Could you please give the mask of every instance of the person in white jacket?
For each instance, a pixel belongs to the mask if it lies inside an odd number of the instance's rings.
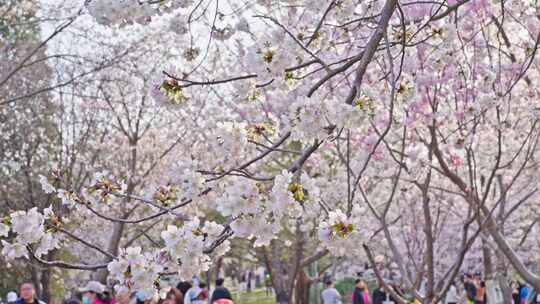
[[[323,290],[321,294],[321,299],[322,297],[323,304],[342,304],[341,297],[340,293],[333,287],[333,283],[332,281],[328,281],[324,284],[326,285],[326,289]]]
[[[446,295],[445,302],[447,304],[457,304],[459,301],[457,290],[457,289],[454,283],[453,282],[450,286]]]
[[[191,288],[187,290],[184,296],[184,304],[192,304],[192,299],[196,297],[192,295],[199,287],[199,283],[200,285],[199,279],[196,277],[195,276],[192,280],[192,284],[193,284]]]

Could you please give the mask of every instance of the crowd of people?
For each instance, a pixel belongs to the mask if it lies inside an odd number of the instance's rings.
[[[512,291],[512,296],[514,304],[526,304],[529,297],[530,291],[526,284],[523,283],[518,281],[513,281],[511,285]],[[540,303],[540,296],[538,293],[535,300],[535,303]]]
[[[224,279],[218,278],[215,282],[215,287],[210,291],[205,283],[196,280],[179,282],[175,288],[171,288],[164,299],[157,299],[142,291],[131,293],[110,293],[104,285],[95,281],[91,281],[77,292],[77,296],[64,301],[64,304],[234,304],[231,293],[224,285]],[[449,304],[488,304],[486,284],[479,272],[474,275],[464,274],[461,279],[461,285],[459,289],[454,282],[449,286],[444,303]],[[393,296],[381,286],[375,288],[371,294],[366,283],[363,279],[357,279],[351,296],[350,303],[355,304],[390,304],[397,303]],[[14,291],[8,292],[4,302],[0,300],[0,304],[47,304],[37,298],[34,285],[30,283],[23,283],[19,289],[19,295]],[[511,285],[512,291],[512,304],[521,304],[540,303],[540,296],[531,302],[530,298],[532,291],[524,284],[515,280]],[[322,304],[340,304],[345,302],[340,293],[333,285],[332,280],[326,280],[324,289],[321,294]],[[395,294],[403,297],[404,293],[397,284],[389,284]],[[416,299],[413,303],[421,303]]]
[[[476,273],[476,275],[472,275],[468,273],[462,276],[462,281],[467,301],[468,304],[482,304],[486,303],[486,299],[487,295],[485,281],[481,277],[481,273]],[[455,284],[453,284],[453,288],[455,289]],[[456,298],[458,298],[457,293],[456,294]]]
[[[228,289],[224,285],[224,279],[218,278],[215,282],[215,287],[210,292],[205,282],[193,281],[185,281],[178,283],[176,287],[171,288],[164,299],[155,299],[153,295],[146,294],[143,290],[131,293],[112,293],[107,290],[106,286],[96,281],[90,281],[85,287],[78,289],[75,297],[65,300],[63,304],[234,304],[232,296]],[[47,304],[37,298],[36,289],[32,283],[25,283],[20,286],[19,295],[14,291],[7,292],[5,304]],[[0,303],[3,303],[0,299]]]
[[[398,303],[390,294],[385,291],[383,287],[376,287],[370,295],[366,282],[361,279],[356,279],[354,288],[351,295],[351,304],[385,304]],[[344,302],[338,290],[333,285],[332,281],[325,282],[326,288],[322,291],[321,296],[323,304],[340,304]],[[404,295],[398,285],[391,284],[391,288],[401,296]]]
[[[462,282],[464,287],[466,298],[468,304],[484,304],[488,303],[487,298],[486,283],[482,278],[480,273],[477,273],[473,276],[469,274],[465,274],[462,278]],[[532,291],[527,285],[521,282],[517,281],[513,281],[510,285],[512,292],[512,304],[540,303],[540,298],[530,299],[530,295]]]
[[[443,303],[448,304],[488,304],[486,284],[479,272],[473,275],[467,273],[462,276],[460,289],[455,283],[450,284]],[[355,304],[393,304],[397,302],[391,294],[386,292],[382,286],[375,288],[371,294],[369,291],[366,282],[361,279],[357,279],[351,297],[350,303]],[[511,283],[512,295],[512,304],[540,304],[540,294],[536,293],[536,298],[531,298],[531,291],[526,284],[517,281]],[[345,302],[338,290],[333,285],[333,281],[327,280],[325,283],[326,287],[321,294],[322,304],[340,304]],[[403,297],[403,292],[399,285],[393,284],[389,284],[396,294]],[[420,300],[414,300],[413,304],[420,304]]]

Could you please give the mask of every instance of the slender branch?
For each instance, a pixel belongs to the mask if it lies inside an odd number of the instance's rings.
[[[207,179],[206,182],[217,180],[222,178],[232,172],[236,170],[242,170],[246,168],[252,164],[262,159],[284,143],[289,136],[290,138],[291,132],[287,132],[280,138],[268,149],[267,150],[256,157],[246,162],[238,167],[232,168],[217,176],[212,178]]]
[[[333,0],[329,5],[325,11],[322,17],[318,23],[312,35],[306,44],[306,47],[310,47],[308,46],[317,38],[319,31],[320,30],[322,26],[324,21],[329,13],[335,5],[336,0]]]
[[[346,104],[351,104],[356,97],[357,93],[360,89],[363,78],[368,66],[372,59],[376,51],[383,36],[386,32],[387,27],[391,17],[396,7],[397,0],[387,0],[382,10],[381,17],[378,24],[374,34],[371,37],[363,53],[356,71],[356,76],[351,89],[349,95],[346,100]]]
[[[116,258],[115,257],[114,255],[102,249],[98,246],[92,244],[79,237],[68,231],[62,228],[58,227],[56,227],[57,230],[62,233],[79,242],[90,248],[95,250],[112,259]]]
[[[330,252],[326,249],[324,249],[304,259],[301,263],[301,267],[305,267],[320,259],[328,254]]]
[[[149,216],[134,220],[130,220],[110,217],[102,214],[98,212],[94,209],[88,204],[83,205],[93,213],[99,217],[109,221],[130,224],[135,224],[143,222],[157,218],[172,211],[180,208],[185,206],[189,204],[193,201],[193,197],[163,211],[159,212]],[[212,188],[210,187],[199,193],[198,197],[203,196],[211,192]]]
[[[76,19],[77,16],[69,18],[67,22],[59,26],[55,29],[51,35],[50,35],[35,48],[19,63],[19,65],[6,75],[2,81],[0,81],[0,87],[3,85],[21,69],[24,67],[26,62],[30,59],[44,46],[52,39],[73,23]]]
[[[376,264],[370,249],[369,248],[366,244],[363,244],[364,251],[366,252],[366,255],[373,269],[376,276],[378,282],[380,286],[382,286],[384,290],[389,292],[392,298],[393,297],[398,303],[399,304],[405,304],[409,303],[406,299],[402,297],[398,294],[397,293],[392,286],[388,285],[383,278]]]
[[[288,29],[275,19],[275,18],[263,15],[257,15],[253,16],[256,17],[270,20],[271,21],[283,29],[299,46],[315,60],[328,69],[327,65],[321,59],[305,46],[304,46],[302,42],[297,39]]]
[[[201,86],[214,85],[218,84],[222,84],[235,81],[248,79],[257,78],[257,74],[253,74],[242,76],[233,77],[226,79],[216,80],[202,81],[198,81],[190,80],[178,77],[171,74],[163,70],[163,74],[170,78],[181,82],[185,82],[186,84],[180,86],[183,88],[185,88],[196,85]]]
[[[75,269],[80,270],[95,271],[101,269],[107,268],[108,264],[109,263],[96,264],[92,265],[82,264],[78,264],[70,263],[62,261],[47,261],[42,259],[38,257],[29,249],[28,250],[32,259],[38,262],[38,263],[48,267],[55,267],[67,269]]]

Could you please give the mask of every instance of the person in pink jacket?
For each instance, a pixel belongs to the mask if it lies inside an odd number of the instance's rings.
[[[96,281],[90,281],[86,286],[80,289],[83,295],[82,300],[83,304],[116,304],[114,300],[110,296],[106,290],[105,286],[100,283]]]

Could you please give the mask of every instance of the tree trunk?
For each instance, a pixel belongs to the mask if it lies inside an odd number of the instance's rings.
[[[309,300],[310,286],[311,285],[310,280],[308,276],[304,270],[300,270],[296,284],[295,296],[296,300],[295,303],[298,304],[309,304]]]
[[[119,246],[123,233],[124,227],[124,223],[115,222],[112,234],[109,240],[109,243],[107,247],[107,251],[113,255],[117,256],[119,250]],[[105,268],[98,271],[96,275],[96,279],[103,284],[107,284],[108,269]],[[106,261],[108,262],[111,260],[107,257]]]
[[[41,270],[39,280],[41,287],[40,299],[47,303],[50,303],[52,299],[52,275],[54,271],[54,268],[48,268],[48,267]],[[54,260],[56,256],[57,252],[57,250],[53,250],[47,254],[47,260]]]
[[[496,223],[486,207],[484,205],[482,209],[485,217],[486,218],[482,217],[482,222],[485,218],[487,226],[486,229],[491,235],[493,239],[497,244],[500,251],[506,257],[517,273],[519,273],[524,280],[535,288],[535,289],[540,290],[540,276],[537,275],[529,269],[527,267],[520,258],[501,233],[498,228]]]
[[[276,300],[276,304],[287,304],[290,302],[291,296],[288,292],[289,289],[286,283],[287,280],[283,263],[280,258],[280,253],[278,248],[278,244],[273,240],[270,244],[269,248],[271,251],[271,257],[268,252],[267,248],[263,248],[264,257],[264,261],[270,275],[271,279],[272,286],[275,292]]]
[[[42,295],[43,294],[41,284],[40,278],[41,274],[38,268],[37,267],[32,265],[31,267],[30,265],[31,272],[31,276],[32,284],[34,285],[36,293],[39,299]]]
[[[52,297],[52,291],[51,280],[53,269],[54,268],[45,268],[45,269],[41,271],[41,276],[40,280],[41,286],[41,292],[40,299],[47,303],[51,303]]]
[[[479,218],[480,222],[485,223],[485,231],[490,234],[493,240],[496,244],[500,252],[503,253],[515,270],[524,280],[538,290],[540,290],[540,276],[536,274],[528,268],[512,247],[510,245],[505,237],[501,232],[497,223],[488,207],[484,205],[484,200],[477,195],[472,195],[466,199],[470,205],[479,209]],[[435,154],[446,176],[464,193],[471,193],[467,183],[462,180],[458,175],[451,171],[446,163],[442,154],[435,141]],[[434,127],[430,127],[432,139],[436,139],[436,131]]]
[[[137,155],[137,141],[130,141],[131,151],[130,160],[129,179],[127,183],[127,187],[126,191],[127,197],[124,201],[124,206],[128,206],[131,201],[131,198],[129,198],[133,193],[136,185],[133,179],[136,173]],[[117,257],[119,250],[120,242],[122,238],[125,224],[121,222],[115,222],[112,234],[109,240],[109,243],[107,247],[107,251],[113,255]],[[109,272],[107,268],[105,268],[98,271],[96,279],[103,284],[107,285],[107,279]],[[122,218],[127,219],[131,213],[135,209],[131,207],[131,210],[126,211],[124,208],[124,214]],[[111,260],[108,256],[105,260],[106,262],[110,262]],[[129,138],[127,134],[125,135]]]
[[[484,272],[484,278],[486,281],[489,280],[494,279],[494,268],[490,249],[485,238],[482,238],[482,252],[483,256]]]
[[[495,253],[496,257],[496,278],[498,282],[503,298],[503,303],[513,303],[511,286],[509,285],[508,274],[508,270],[506,262],[504,255],[496,250]],[[500,188],[501,196],[501,202],[498,215],[497,220],[499,224],[501,233],[505,235],[506,210],[507,198],[507,190],[504,184],[503,180],[502,175],[497,175],[497,180]]]
[[[210,290],[217,279],[220,278],[220,273],[222,266],[223,257],[219,257],[214,264],[214,266],[207,271],[206,278],[207,282],[206,282],[208,290]]]
[[[497,254],[497,280],[502,293],[504,303],[513,303],[511,286],[509,284],[507,269],[504,256]]]

